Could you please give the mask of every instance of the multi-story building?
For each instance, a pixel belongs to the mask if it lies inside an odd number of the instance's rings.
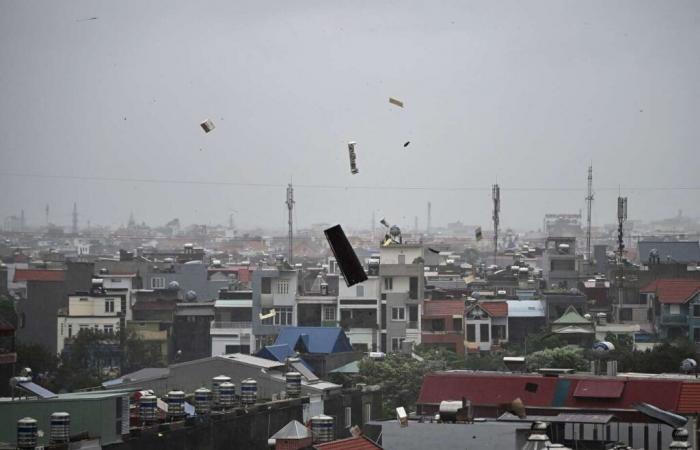
[[[78,335],[81,330],[92,330],[109,334],[117,333],[124,326],[125,320],[124,313],[127,308],[126,295],[117,295],[107,294],[102,285],[102,280],[94,279],[92,289],[88,292],[79,292],[68,297],[68,307],[59,310],[57,320],[57,353],[60,354],[69,340]]]
[[[545,248],[543,261],[544,269],[544,276],[549,287],[566,288],[564,289],[577,287],[580,275],[580,261],[576,254],[576,237],[547,237],[545,244]]]
[[[653,302],[655,314],[655,327],[659,335],[663,338],[673,339],[682,337],[687,338],[693,342],[700,344],[700,280],[686,279],[659,279],[640,289],[640,296],[645,297],[647,302]]]
[[[211,356],[211,342],[210,334],[211,322],[215,319],[214,306],[215,302],[182,302],[176,304],[175,317],[173,327],[173,347],[175,351],[174,361],[182,362]]]
[[[386,309],[381,307],[379,267],[378,261],[370,264],[368,268],[368,280],[350,287],[343,282],[339,283],[338,306],[338,312],[339,324],[344,330],[354,349],[361,351],[380,351],[381,336],[380,325],[383,323],[386,330],[386,320],[380,321],[381,311]]]
[[[489,351],[499,350],[501,345],[508,341],[508,304],[504,301],[483,301],[468,306],[465,313],[466,349],[468,353],[491,352]]]
[[[253,291],[232,291],[223,293],[222,297],[214,302],[214,319],[211,323],[209,333],[211,337],[211,356],[238,353],[250,354],[255,347],[255,337],[253,333]]]
[[[451,350],[460,355],[464,355],[465,351],[464,340],[464,328],[463,323],[465,308],[465,303],[461,300],[426,300],[424,303],[424,309],[422,317],[422,344],[425,346],[446,348]]]
[[[284,261],[278,261],[277,267],[265,267],[254,271],[252,277],[252,330],[255,342],[252,352],[259,350],[266,345],[273,344],[282,326],[296,326],[297,309],[296,300],[298,273]]]
[[[424,271],[423,246],[419,244],[404,244],[393,243],[381,247],[379,268],[381,312],[380,321],[381,332],[380,337],[380,349],[385,352],[400,351],[404,341],[420,344],[421,340],[421,306],[424,295]]]

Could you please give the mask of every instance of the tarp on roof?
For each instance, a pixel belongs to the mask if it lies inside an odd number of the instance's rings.
[[[625,385],[625,381],[607,380],[598,380],[594,381],[582,380],[577,385],[573,395],[574,397],[607,399],[612,398],[621,398]]]
[[[309,353],[317,353],[324,354],[346,352],[354,351],[353,350],[349,340],[341,328],[335,327],[282,327],[274,345],[286,344],[293,349],[304,350]]]
[[[292,420],[286,425],[272,436],[271,435],[271,439],[304,439],[308,438],[312,436],[310,430],[305,426],[301,423],[296,420]]]
[[[545,310],[543,302],[540,300],[507,300],[506,302],[508,306],[508,316],[513,318],[522,317],[545,317]]]

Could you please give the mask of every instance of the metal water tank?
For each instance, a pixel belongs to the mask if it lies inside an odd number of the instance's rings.
[[[287,372],[285,376],[286,380],[286,393],[289,398],[298,398],[301,394],[301,374],[297,372]]]
[[[179,390],[169,391],[165,400],[168,406],[167,417],[171,420],[178,420],[185,416],[184,404],[185,402],[185,393]]]
[[[144,395],[139,398],[139,408],[140,418],[143,423],[148,424],[154,423],[156,419],[157,401],[157,397],[153,395]]]
[[[209,414],[211,410],[212,398],[212,391],[204,387],[201,387],[194,392],[195,411],[197,415],[204,415]]]
[[[68,443],[70,439],[70,414],[66,412],[56,412],[50,415],[50,444],[61,444]]]
[[[246,379],[241,382],[241,404],[248,405],[255,404],[257,400],[257,382],[253,379]]]
[[[332,417],[324,415],[319,415],[311,418],[311,425],[314,443],[319,443],[334,441],[334,421]]]
[[[235,397],[235,384],[228,382],[223,382],[219,387],[219,404],[222,408],[227,409],[234,407]]]
[[[225,375],[220,375],[213,378],[211,383],[212,385],[213,400],[215,404],[219,404],[219,387],[222,383],[227,382],[231,382],[231,378]]]
[[[25,417],[17,421],[17,447],[20,449],[33,449],[37,446],[38,424],[36,420],[30,417]]]

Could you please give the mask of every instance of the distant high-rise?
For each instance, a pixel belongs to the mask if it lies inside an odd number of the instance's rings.
[[[74,235],[78,233],[78,216],[77,203],[74,202],[72,217],[72,234],[75,234]]]
[[[431,202],[428,202],[427,205],[427,219],[426,230],[426,234],[430,234],[431,228]]]

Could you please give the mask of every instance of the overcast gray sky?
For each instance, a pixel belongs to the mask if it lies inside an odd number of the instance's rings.
[[[481,1],[206,1],[6,1],[0,2],[0,173],[272,184],[268,187],[101,181],[0,175],[0,218],[24,209],[29,223],[42,224],[45,203],[51,204],[52,222],[68,224],[73,201],[78,203],[82,223],[124,224],[132,210],[136,218],[156,225],[178,216],[185,223],[224,223],[234,208],[239,226],[285,226],[284,184],[344,186],[348,189],[297,187],[297,223],[328,222],[369,226],[372,210],[410,228],[416,215],[424,228],[427,200],[432,201],[433,225],[454,221],[490,226],[490,185],[498,180],[502,188],[502,226],[538,228],[544,213],[585,211],[586,166],[593,161],[596,192],[594,224],[614,222],[618,184],[629,198],[630,217],[643,220],[675,215],[680,208],[686,215],[699,216],[699,190],[639,191],[630,187],[697,187],[700,98],[700,1]],[[483,190],[361,189],[357,186],[472,187]],[[356,140],[359,175],[350,175],[346,141]],[[210,117],[217,129],[205,135],[198,124]],[[516,191],[511,188],[581,189],[577,191]],[[389,95],[405,101],[404,110],[387,103]]]

